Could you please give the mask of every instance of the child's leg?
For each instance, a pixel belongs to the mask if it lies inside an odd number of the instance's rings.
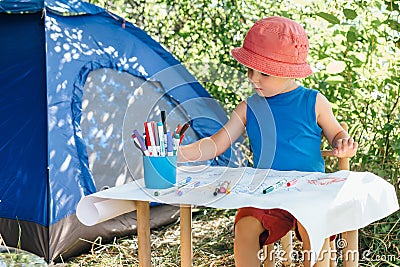
[[[308,253],[316,253],[311,251],[310,241],[309,238],[308,234],[303,226],[297,220],[297,225],[300,236],[303,242],[303,261],[304,267],[310,267],[310,254]],[[315,267],[329,266],[330,258],[329,238],[326,238],[320,254],[318,255],[317,256],[317,263],[312,266]]]
[[[308,234],[302,224],[297,221],[297,225],[298,231],[302,240],[303,244],[303,263],[304,267],[310,267],[310,255],[307,253],[311,253],[311,247],[309,238]]]
[[[235,263],[235,267],[260,267],[260,260],[258,257],[258,253],[260,249],[259,238],[260,234],[265,231],[260,221],[254,217],[250,216],[247,216],[240,219],[235,225],[234,253]]]

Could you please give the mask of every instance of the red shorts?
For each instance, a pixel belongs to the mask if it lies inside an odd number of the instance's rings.
[[[295,230],[296,237],[301,241],[301,238],[297,228],[297,221],[295,217],[285,210],[279,209],[261,209],[250,207],[246,207],[244,208],[239,208],[236,215],[235,220],[235,224],[242,218],[248,216],[252,216],[259,220],[265,229],[264,233],[261,233],[259,238],[260,248],[264,245],[273,243],[277,241],[287,234],[286,233],[293,229]],[[331,241],[335,239],[335,236],[331,236],[330,239]]]

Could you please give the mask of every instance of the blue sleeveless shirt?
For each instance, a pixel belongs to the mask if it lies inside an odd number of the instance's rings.
[[[324,163],[320,149],[321,144],[322,130],[317,123],[315,109],[316,98],[318,91],[300,86],[294,90],[271,97],[262,97],[255,93],[247,99],[246,124],[246,129],[253,155],[254,167],[261,168],[269,168],[284,171],[291,170],[304,171],[325,172]]]

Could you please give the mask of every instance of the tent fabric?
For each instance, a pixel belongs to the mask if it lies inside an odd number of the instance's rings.
[[[82,102],[85,96],[85,86],[89,73],[102,68],[108,68],[150,81],[158,82],[172,103],[179,104],[191,121],[191,128],[198,138],[213,135],[227,120],[226,113],[210,95],[180,63],[177,59],[143,31],[129,22],[122,24],[123,19],[101,8],[89,3],[74,0],[26,1],[9,1],[0,1],[0,33],[1,39],[0,85],[1,117],[0,130],[2,134],[0,141],[0,233],[8,245],[15,246],[20,238],[22,248],[45,257],[49,262],[67,250],[69,256],[82,249],[73,245],[80,236],[67,232],[79,226],[75,216],[76,205],[83,196],[96,192],[96,181],[88,161],[88,145],[81,129],[81,119],[85,115]],[[238,163],[237,152],[230,148],[226,153],[215,159],[212,164],[219,165],[234,165]]]
[[[1,170],[0,201],[0,217],[14,219],[16,215],[21,219],[47,225],[48,212],[47,207],[48,192],[47,177],[47,132],[46,107],[45,76],[44,29],[40,23],[40,14],[24,14],[24,20],[20,20],[20,15],[0,14],[0,25],[12,25],[12,27],[6,27],[0,26],[0,34],[2,42],[0,44],[1,57],[0,80],[0,107],[1,113],[0,166]],[[35,199],[35,201],[25,203],[24,199]],[[15,32],[25,33],[16,38]],[[25,46],[21,50],[21,44]]]
[[[101,13],[106,11],[99,7],[86,2],[80,1],[70,1],[62,0],[58,1],[28,0],[24,1],[6,0],[2,0],[0,4],[0,13],[34,13],[44,10],[49,11],[66,16],[80,15],[85,14],[96,14]]]
[[[0,4],[0,13],[34,13],[39,11],[43,9],[44,5],[44,4],[43,0],[29,0],[25,1],[3,0]]]

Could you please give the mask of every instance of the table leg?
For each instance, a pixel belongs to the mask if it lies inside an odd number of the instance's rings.
[[[193,256],[192,251],[192,210],[191,205],[181,205],[180,208],[180,234],[181,256],[181,267],[188,267],[192,266],[192,260]]]
[[[138,246],[138,251],[139,267],[151,267],[151,257],[150,234],[150,207],[148,201],[136,201],[137,213],[137,224]]]

